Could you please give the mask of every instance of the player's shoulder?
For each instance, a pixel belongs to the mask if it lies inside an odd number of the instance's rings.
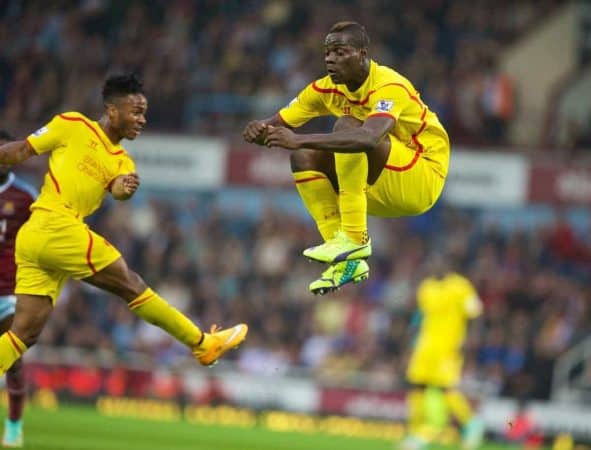
[[[378,88],[389,85],[397,85],[402,86],[408,88],[412,86],[412,83],[404,76],[393,68],[385,65],[381,65],[375,62],[374,71],[375,75],[374,78],[374,82],[375,88]]]
[[[448,274],[448,279],[455,284],[467,287],[473,286],[470,280],[465,276],[459,273],[455,272],[450,272],[452,273]]]
[[[65,111],[67,112],[62,112],[56,115],[55,118],[59,120],[68,122],[68,121],[72,122],[81,121],[90,121],[90,119],[80,112],[76,111]]]
[[[85,115],[79,112],[75,111],[65,111],[67,112],[62,112],[55,115],[53,117],[47,125],[34,132],[32,136],[40,136],[50,130],[55,130],[70,129],[70,127],[76,127],[82,123],[88,123],[91,121]]]
[[[401,74],[391,67],[377,63],[377,62],[373,61],[373,69],[375,74],[375,78],[376,82],[391,82],[403,78]]]

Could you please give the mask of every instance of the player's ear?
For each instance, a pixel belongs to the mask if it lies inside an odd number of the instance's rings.
[[[115,118],[117,114],[117,108],[115,104],[110,102],[109,103],[105,103],[105,110],[108,117],[111,120]]]

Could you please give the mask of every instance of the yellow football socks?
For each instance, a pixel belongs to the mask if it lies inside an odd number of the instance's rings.
[[[316,171],[307,170],[293,173],[295,184],[305,206],[316,223],[319,231],[325,241],[333,238],[336,231],[338,231],[340,226],[340,219],[337,195],[328,177],[323,173]]]
[[[441,389],[429,386],[425,388],[423,395],[423,402],[424,414],[422,423],[414,433],[426,442],[433,442],[441,435],[448,421],[448,416],[443,393]]]
[[[450,390],[445,393],[445,401],[451,414],[454,416],[461,425],[465,425],[467,423],[472,419],[473,415],[473,411],[468,401],[465,397],[460,391],[454,390]]]
[[[425,408],[424,407],[424,394],[422,389],[412,389],[407,395],[407,407],[408,411],[407,420],[407,425],[410,433],[418,433],[424,421]]]
[[[339,208],[341,219],[341,230],[352,240],[358,244],[362,244],[366,243],[368,239],[367,224],[367,202],[366,191],[368,171],[368,163],[366,153],[335,153],[335,163],[339,186]]]
[[[8,331],[0,336],[0,375],[2,375],[12,366],[14,362],[20,358],[27,349],[27,346],[22,342],[20,338],[10,331]]]
[[[139,296],[129,303],[129,308],[142,319],[161,328],[181,342],[193,349],[199,345],[204,339],[204,334],[197,326],[178,310],[169,304],[157,294],[152,289],[148,288]]]

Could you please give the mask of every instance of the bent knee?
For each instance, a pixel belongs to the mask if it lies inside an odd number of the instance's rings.
[[[140,295],[145,292],[148,287],[142,277],[136,272],[130,269],[128,269],[125,274],[125,276],[121,278],[122,283],[119,287],[120,292],[119,296],[128,302],[132,301]]]
[[[291,152],[290,157],[291,170],[294,172],[309,170],[313,170],[320,171],[325,173],[329,172],[334,165],[334,158],[332,154],[318,150],[306,149],[301,149],[296,151]]]
[[[341,131],[361,127],[364,122],[354,117],[349,115],[345,115],[337,119],[333,126],[333,131]]]

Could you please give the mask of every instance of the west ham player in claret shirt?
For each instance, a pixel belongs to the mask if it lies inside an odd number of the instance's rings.
[[[34,189],[22,181],[11,171],[9,167],[0,165],[0,333],[7,331],[10,327],[15,311],[16,298],[14,294],[16,268],[14,259],[15,239],[18,230],[23,223],[27,221],[30,215],[29,207],[34,201],[37,195]],[[9,413],[5,423],[4,434],[2,442],[4,446],[19,447],[23,446],[22,423],[22,416],[25,398],[25,382],[21,358],[12,365],[6,374],[6,380],[9,402]],[[0,130],[0,145],[13,139],[7,132]]]

